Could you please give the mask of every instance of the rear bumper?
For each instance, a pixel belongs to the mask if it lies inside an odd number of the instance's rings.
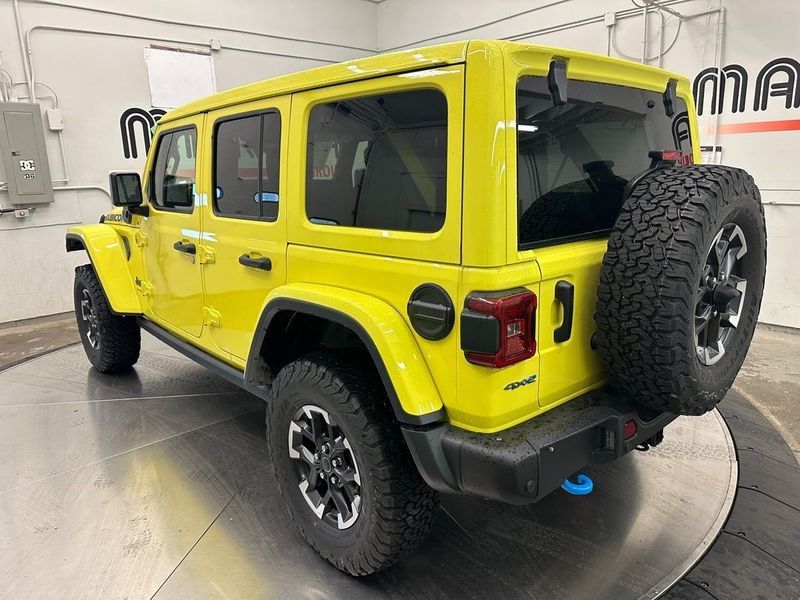
[[[517,426],[491,434],[474,433],[445,424],[424,428],[403,427],[404,437],[420,472],[429,485],[442,492],[470,494],[514,504],[524,504],[536,501],[559,487],[563,480],[588,465],[612,461],[647,441],[659,443],[661,430],[677,417],[670,413],[646,415],[608,393],[598,391],[581,396]],[[624,440],[625,423],[632,420],[636,423],[636,434]]]

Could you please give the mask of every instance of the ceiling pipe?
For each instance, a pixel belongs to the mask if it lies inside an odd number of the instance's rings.
[[[12,5],[13,9],[18,40],[26,81],[28,87],[31,100],[35,103],[35,92],[30,68],[29,64],[28,53],[26,50],[25,39],[23,36],[19,4],[19,0],[12,0]]]
[[[59,0],[36,0],[36,4],[43,4],[58,7],[84,11],[107,15],[185,27],[206,29],[257,36],[273,39],[331,47],[373,53],[379,51],[375,49],[323,41],[265,33],[256,30],[235,28],[217,24],[209,24],[186,21],[176,21],[169,19],[114,10],[103,8],[63,2]]]
[[[643,25],[642,53],[641,60],[641,64],[647,64],[648,32],[648,13],[649,9],[646,3],[642,9]]]
[[[29,89],[35,85],[35,74],[32,43],[32,34],[38,30],[44,30],[85,34],[92,35],[104,35],[114,37],[153,41],[209,48],[208,41],[203,42],[123,32],[117,32],[94,29],[87,29],[49,25],[34,25],[25,32],[24,39],[24,44],[27,49],[28,67],[28,79]],[[335,63],[338,61],[308,56],[262,50],[252,48],[224,45],[224,49],[249,53],[294,58],[326,63]]]

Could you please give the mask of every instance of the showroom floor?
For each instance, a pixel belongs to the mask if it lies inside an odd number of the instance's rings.
[[[797,408],[800,395],[800,330],[760,324],[757,330],[746,361],[734,385],[734,389],[742,394],[764,414],[781,434],[800,463],[800,412]],[[77,342],[79,338],[72,313],[0,325],[0,370],[34,356]]]
[[[88,366],[69,315],[0,327],[0,542],[0,578],[9,597],[144,598],[318,598],[491,597],[518,598],[653,598],[681,577],[710,546],[703,560],[669,594],[669,600],[795,598],[800,586],[800,554],[794,545],[800,512],[799,472],[786,445],[799,455],[800,421],[790,408],[800,387],[797,357],[800,333],[763,326],[758,331],[747,363],[722,409],[699,418],[682,418],[670,426],[664,445],[588,471],[598,485],[591,497],[573,497],[559,491],[532,506],[511,507],[475,498],[445,497],[433,534],[413,556],[386,572],[362,580],[343,576],[317,557],[287,520],[278,494],[266,483],[271,477],[265,452],[262,404],[145,334],[142,358],[133,372],[113,377],[100,375]]]

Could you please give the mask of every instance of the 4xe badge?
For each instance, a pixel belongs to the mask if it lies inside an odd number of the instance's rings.
[[[532,375],[519,381],[512,382],[508,384],[503,388],[505,391],[509,391],[514,390],[518,388],[535,382],[537,378],[536,374]]]

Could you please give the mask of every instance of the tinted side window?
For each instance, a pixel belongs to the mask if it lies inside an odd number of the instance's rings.
[[[214,159],[215,210],[218,214],[236,217],[263,218],[269,220],[277,219],[278,212],[280,125],[280,115],[275,112],[222,121],[216,127]]]
[[[347,100],[315,106],[310,113],[308,136],[306,188],[306,214],[311,222],[355,227],[424,232],[435,232],[443,226],[446,211],[447,111],[446,97],[438,90],[415,90]]]
[[[215,203],[217,212],[224,215],[260,217],[260,210],[258,201],[259,179],[258,158],[261,118],[259,114],[254,116],[227,121],[218,125],[215,137]]]
[[[196,130],[193,128],[169,132],[160,136],[150,186],[150,199],[157,208],[174,209],[191,209],[193,205],[196,175],[195,171],[196,155]]]
[[[554,108],[544,77],[522,77],[517,88],[517,109],[519,245],[525,247],[604,235],[612,228],[621,208],[626,183],[651,165],[650,151],[677,150],[692,155],[685,102],[678,97],[674,116],[667,116],[661,93],[614,85],[570,80],[568,86],[569,100],[564,107]]]

